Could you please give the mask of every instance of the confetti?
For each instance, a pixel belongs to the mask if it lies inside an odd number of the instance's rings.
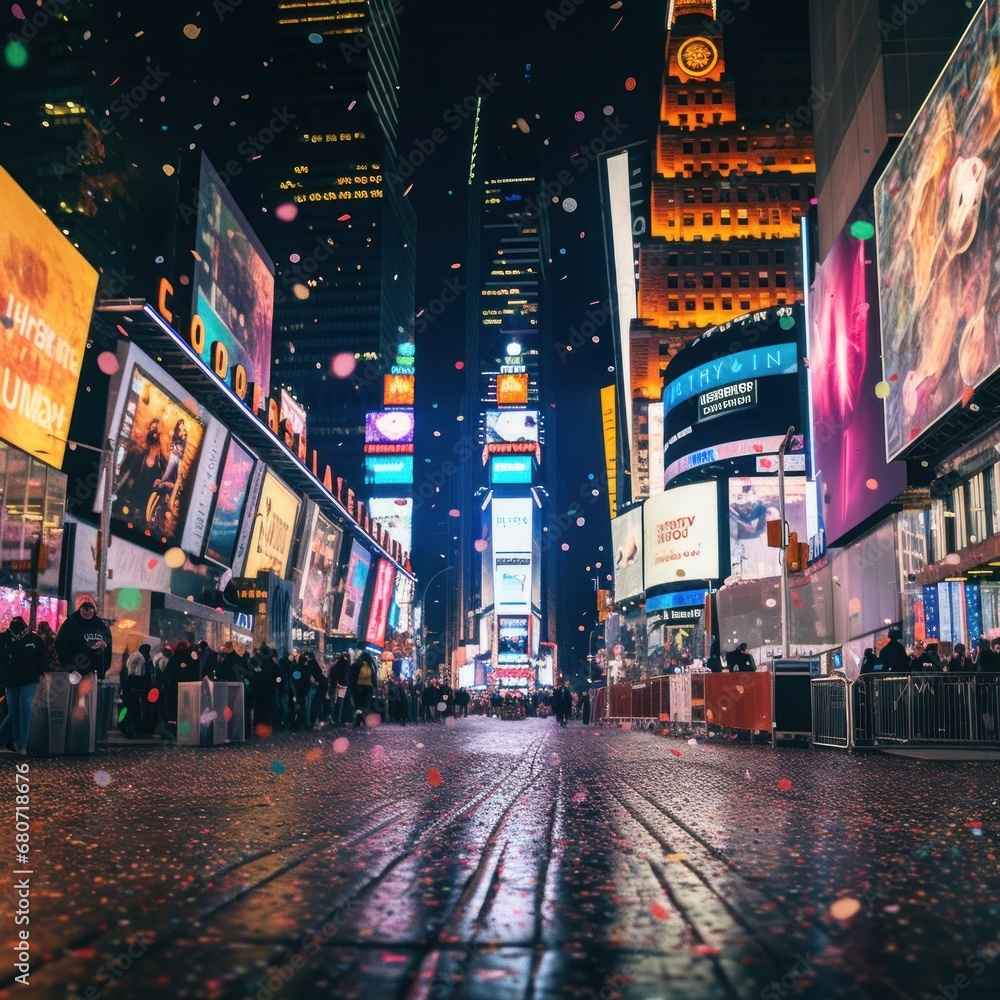
[[[357,363],[353,353],[343,352],[334,356],[331,365],[331,371],[334,376],[340,378],[348,378],[355,371]]]
[[[848,920],[857,914],[861,909],[861,902],[857,899],[849,897],[845,897],[834,902],[830,907],[829,911],[831,916],[835,919],[843,921]]]
[[[675,748],[671,748],[670,753],[674,756],[681,757],[683,752]]]
[[[777,786],[780,790],[785,791],[789,791],[792,787],[792,783],[790,779],[786,778],[782,778],[777,782]]]
[[[164,562],[170,568],[175,569],[183,567],[187,560],[187,556],[183,549],[177,546],[168,549],[164,554]]]
[[[273,761],[270,766],[270,769],[274,774],[279,775],[285,773],[285,766],[281,762],[277,761]]]
[[[184,36],[192,40],[198,38],[202,29],[198,26],[192,23],[189,23],[184,26],[183,31]]]
[[[275,215],[280,221],[287,222],[294,221],[298,214],[299,210],[297,205],[289,202],[278,206],[275,211]]]
[[[154,687],[150,689],[147,695],[147,699],[149,703],[154,704],[159,701],[160,695],[160,690]]]
[[[579,804],[587,801],[587,795],[584,791],[580,791],[575,793],[572,797],[572,801]]]
[[[269,738],[272,734],[273,731],[270,725],[263,723],[257,723],[254,728],[254,732],[257,737],[264,739]]]
[[[102,373],[110,376],[116,373],[119,368],[117,357],[112,351],[104,351],[99,354],[97,361],[98,367]]]
[[[431,767],[428,771],[427,776],[427,782],[433,787],[439,787],[442,783],[442,778],[439,769],[435,767]]]
[[[94,782],[100,787],[107,787],[113,780],[111,775],[107,771],[99,770],[94,775]]]
[[[349,740],[345,737],[339,737],[333,741],[333,749],[335,753],[342,754],[346,752],[349,746]]]
[[[650,908],[653,916],[660,920],[664,920],[669,919],[671,915],[668,909],[660,904],[654,902]]]

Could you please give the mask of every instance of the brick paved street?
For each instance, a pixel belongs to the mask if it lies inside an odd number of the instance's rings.
[[[93,757],[30,760],[31,882],[29,990],[15,982],[11,947],[5,947],[0,997],[229,997],[694,998],[727,997],[968,998],[1000,995],[1000,872],[997,837],[1000,766],[992,762],[938,761],[688,741],[539,720],[515,722],[470,718],[448,725],[283,734],[239,748],[107,748]],[[4,808],[13,820],[15,757],[3,756]],[[8,880],[2,905],[7,939],[13,941],[14,892]],[[10,842],[4,868],[18,869]]]

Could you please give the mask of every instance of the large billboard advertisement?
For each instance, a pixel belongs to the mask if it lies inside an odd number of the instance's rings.
[[[538,442],[539,415],[537,410],[500,411],[488,410],[486,414],[486,432],[485,443],[490,444],[516,442]]]
[[[529,498],[494,498],[491,504],[493,549],[495,553],[530,553],[532,548],[532,509],[533,501]]]
[[[204,553],[206,558],[227,567],[232,566],[238,538],[241,518],[246,503],[250,480],[255,462],[254,458],[236,439],[231,437],[228,446],[217,488],[215,505]]]
[[[882,377],[878,313],[877,275],[864,239],[853,235],[846,227],[817,271],[810,297],[809,373],[813,418],[814,477],[821,482],[822,514],[827,544],[832,544],[869,518],[906,488],[905,463],[886,463],[884,444],[885,414],[875,390]]]
[[[311,530],[307,536],[308,544],[302,566],[300,597],[301,605],[299,616],[304,622],[317,628],[326,627],[325,605],[327,596],[333,589],[333,576],[339,561],[343,531],[317,510]]]
[[[184,395],[179,386],[150,360],[132,360],[141,355],[133,348],[128,357],[112,417],[114,442],[114,494],[111,507],[111,517],[122,532],[147,537],[164,544],[179,544],[185,515],[191,503],[194,484],[201,500],[210,501],[213,483],[198,483],[195,471],[205,433],[206,422],[201,417],[196,403]],[[102,490],[94,509],[100,510],[104,500]]]
[[[300,504],[299,497],[268,470],[265,474],[251,535],[249,549],[243,572],[244,577],[254,577],[258,572],[269,571],[284,579],[288,576],[288,566]]]
[[[1000,159],[1000,47],[996,34],[999,0],[988,0],[980,8],[875,187],[875,196],[884,378],[891,388],[885,400],[887,458],[897,457],[955,407],[967,403],[974,389],[1000,365],[1000,280],[996,275],[1000,229],[1000,191],[989,171]]]
[[[531,484],[533,480],[533,461],[530,455],[499,457],[493,456],[490,461],[490,481],[492,485],[517,484]]]
[[[646,591],[659,585],[697,580],[714,580],[719,578],[718,483],[712,481],[673,488],[647,500],[643,509],[644,535],[644,578]]]
[[[670,361],[663,391],[663,485],[690,469],[724,460],[736,460],[736,472],[750,472],[754,456],[775,452],[790,425],[801,431],[804,425],[799,359],[805,352],[804,308],[798,304],[750,314],[709,330]],[[792,444],[792,450],[803,451],[802,438]],[[656,439],[661,436],[658,413]]]
[[[0,377],[3,389],[0,410],[0,437],[57,469],[62,465],[98,281],[98,274],[7,173],[0,167],[0,203],[4,204],[0,231],[0,347]]]
[[[777,477],[734,477],[729,480],[728,513],[730,544],[731,576],[735,581],[755,580],[780,575],[780,560],[783,549],[768,547],[766,522],[779,520],[780,503]],[[786,476],[784,480],[785,504],[785,518],[790,532],[795,532],[800,541],[807,541],[807,481],[803,476]]]
[[[499,406],[522,406],[527,404],[529,391],[529,379],[527,373],[505,373],[497,376],[496,387],[496,401]]]
[[[202,154],[200,168],[200,193],[196,226],[195,265],[192,286],[192,309],[204,323],[203,361],[211,369],[213,344],[220,344],[227,353],[230,366],[243,365],[249,381],[260,386],[264,396],[268,396],[270,380],[270,358],[274,293],[274,265],[208,159]]]
[[[389,560],[382,558],[378,562],[372,599],[369,611],[365,637],[367,643],[378,646],[383,646],[390,607],[392,601],[395,578],[395,567]]]
[[[624,512],[612,520],[611,525],[614,560],[614,599],[616,603],[635,597],[643,591],[643,561],[642,506]]]
[[[388,530],[390,537],[401,544],[405,552],[411,552],[412,545],[413,499],[404,497],[389,498],[373,497],[368,500],[368,509],[372,517]]]
[[[355,539],[352,544],[345,580],[344,595],[338,630],[345,633],[357,633],[371,562],[371,553]]]
[[[284,432],[286,436],[286,443],[289,448],[293,447],[296,436],[302,437],[306,434],[307,422],[307,413],[305,409],[291,394],[286,388],[282,388],[280,394],[280,419],[284,426]]]
[[[365,484],[370,485],[377,485],[388,484],[392,485],[412,483],[414,462],[413,455],[406,454],[402,455],[365,455]]]
[[[414,412],[411,408],[398,410],[376,411],[366,413],[365,436],[365,443],[393,445],[400,444],[414,444]]]
[[[529,617],[511,616],[500,616],[498,620],[498,662],[510,662],[526,660],[529,654]]]
[[[399,375],[389,374],[383,376],[383,402],[386,407],[413,407],[415,396],[415,380],[413,375]]]

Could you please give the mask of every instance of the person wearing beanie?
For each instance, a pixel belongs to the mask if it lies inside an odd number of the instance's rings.
[[[96,601],[89,595],[82,595],[76,602],[77,610],[64,621],[56,635],[56,650],[61,666],[68,671],[76,671],[83,675],[96,673],[99,679],[104,679],[111,662],[112,650],[112,636],[108,624],[96,614]]]
[[[14,616],[3,636],[2,652],[0,652],[0,681],[6,690],[11,722],[11,730],[15,753],[26,754],[31,721],[32,705],[34,695],[42,673],[49,669],[48,657],[42,639],[29,628],[22,616]]]

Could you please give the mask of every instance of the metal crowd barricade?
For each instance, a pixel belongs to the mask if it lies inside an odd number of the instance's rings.
[[[813,745],[841,748],[850,748],[853,742],[852,723],[852,708],[851,685],[844,676],[829,676],[812,679],[810,688],[811,698],[812,730]]]
[[[1000,747],[998,720],[1000,716],[1000,674],[986,673],[916,673],[907,675],[863,675],[854,684],[851,705],[853,717],[853,741],[855,746],[937,746]]]

